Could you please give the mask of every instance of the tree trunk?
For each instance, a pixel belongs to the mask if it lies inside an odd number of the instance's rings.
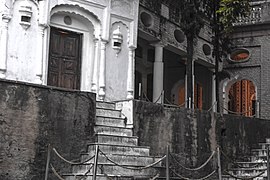
[[[187,34],[187,59],[186,66],[187,84],[187,108],[194,109],[194,63],[193,59],[194,51],[194,36],[193,34],[189,34],[188,36]]]
[[[219,8],[219,2],[221,1],[217,0],[219,1],[214,1],[214,15],[213,13],[214,21],[214,47],[215,65],[215,77],[216,79],[215,84],[216,88],[215,92],[216,96],[216,107],[217,112],[220,112],[219,103],[219,75],[218,71],[219,69],[220,51],[220,46],[219,41],[220,37],[219,24],[218,25],[219,20],[219,16],[216,12]]]

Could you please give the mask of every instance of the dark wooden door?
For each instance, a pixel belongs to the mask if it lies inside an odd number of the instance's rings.
[[[82,35],[77,33],[60,29],[55,28],[51,27],[50,42],[49,52],[48,75],[48,83],[46,84],[53,86],[66,88],[71,89],[80,89],[80,85],[81,63],[81,39]]]

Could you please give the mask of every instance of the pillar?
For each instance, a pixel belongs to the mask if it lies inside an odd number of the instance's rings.
[[[47,27],[47,25],[45,24],[39,24],[38,28],[37,45],[36,57],[37,59],[36,77],[35,83],[40,84],[44,83],[43,82],[43,67],[44,47],[44,31]]]
[[[44,73],[45,53],[44,53],[46,49],[45,38],[45,30],[46,30],[48,26],[47,22],[48,6],[48,2],[44,1],[39,1],[38,4],[38,10],[39,8],[38,17],[38,30],[37,41],[36,58],[37,68],[36,66],[35,73],[36,77],[35,79],[35,83],[40,84],[45,84],[44,79]]]
[[[163,58],[163,49],[164,45],[160,43],[154,45],[155,47],[155,59],[153,73],[153,102],[162,103],[163,97],[163,71],[164,67]]]
[[[0,39],[0,50],[1,54],[0,59],[0,78],[6,78],[7,64],[7,57],[8,53],[7,49],[8,45],[8,24],[11,18],[11,16],[7,14],[3,14],[2,19],[3,27]]]
[[[134,97],[134,80],[135,82],[134,75],[134,66],[135,60],[134,62],[135,54],[135,48],[136,47],[133,46],[129,47],[128,60],[128,61],[127,84],[127,99],[133,99]]]
[[[106,77],[105,79],[106,73],[106,47],[107,41],[103,40],[101,40],[100,55],[100,64],[99,81],[99,91],[98,95],[99,100],[104,101],[105,97]]]
[[[217,111],[217,107],[216,96],[216,80],[215,82],[216,76],[214,72],[213,71],[212,78],[212,111],[215,112]]]
[[[99,41],[100,43],[99,39],[95,39],[95,54],[94,58],[93,71],[92,81],[91,88],[91,92],[96,93],[97,93],[97,89],[98,77],[98,67],[99,51]]]

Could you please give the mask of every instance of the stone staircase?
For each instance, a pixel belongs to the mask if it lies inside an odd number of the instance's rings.
[[[162,168],[160,163],[151,168],[139,170],[127,169],[123,167],[130,167],[137,168],[146,166],[155,162],[161,159],[160,157],[151,157],[149,154],[149,147],[138,146],[138,137],[133,136],[132,128],[126,127],[126,119],[122,115],[121,110],[116,110],[116,106],[115,103],[101,102],[97,102],[96,112],[95,137],[95,143],[88,144],[86,153],[81,153],[81,162],[83,162],[95,155],[96,146],[98,145],[100,150],[109,158],[115,162],[121,165],[121,167],[116,165],[111,162],[103,155],[100,152],[98,157],[97,180],[113,179],[121,179],[125,180],[134,179],[149,179],[159,174],[159,168]],[[93,169],[91,169],[94,163],[94,159],[93,159],[82,165],[72,165],[72,173],[62,175],[67,180],[76,180],[80,179],[85,180],[92,180],[93,176]]]
[[[252,149],[252,155],[249,159],[249,161],[243,162],[237,162],[233,165],[230,166],[228,172],[233,175],[239,177],[243,177],[247,179],[249,177],[253,177],[261,173],[263,173],[261,175],[255,178],[252,179],[255,180],[267,180],[267,171],[264,170],[267,168],[267,148],[270,147],[270,138],[265,140],[267,141],[264,143],[259,143],[259,148],[257,149]],[[229,175],[223,175],[223,180],[234,180],[237,178],[234,178]]]

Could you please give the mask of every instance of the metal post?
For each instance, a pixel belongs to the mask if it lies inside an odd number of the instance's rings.
[[[169,146],[167,146],[166,157],[166,180],[169,180],[170,179],[169,172]]]
[[[269,155],[269,147],[267,147],[267,180],[270,180],[270,168]]]
[[[218,160],[218,172],[219,180],[222,180],[222,172],[221,169],[222,171],[221,166],[221,158],[220,153],[220,149],[218,146],[217,150]]]
[[[47,160],[46,165],[45,176],[45,180],[48,180],[49,164],[50,162],[51,146],[52,145],[48,144]]]
[[[96,179],[97,170],[98,160],[99,147],[97,144],[96,146],[95,157],[94,161],[93,174],[93,180],[97,180]]]

